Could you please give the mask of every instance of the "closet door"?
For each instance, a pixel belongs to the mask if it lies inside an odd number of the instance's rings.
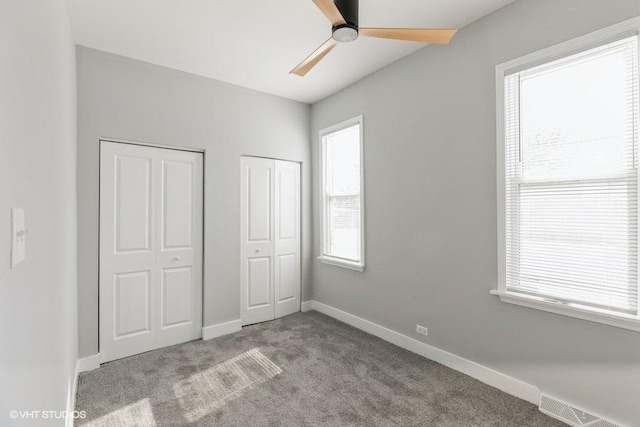
[[[100,348],[101,363],[130,355],[147,351],[154,348],[157,319],[157,271],[155,267],[157,240],[156,210],[157,196],[155,173],[155,153],[146,147],[102,142],[101,147],[100,222]]]
[[[300,163],[275,160],[275,251],[274,256],[275,278],[275,318],[277,318],[300,311],[301,269],[300,202]]]
[[[266,321],[296,312],[300,310],[301,265],[300,212],[300,163],[250,157],[241,157],[241,312],[243,325]]]
[[[100,347],[101,363],[154,349],[195,339],[201,337],[202,255],[202,154],[127,144],[101,142],[100,212]]]
[[[156,266],[158,275],[159,313],[156,347],[163,347],[200,338],[202,333],[202,306],[203,188],[203,156],[199,153],[165,149],[157,149],[158,208],[157,212],[158,226]]]
[[[246,325],[274,319],[274,270],[273,265],[274,243],[274,161],[270,159],[247,157],[241,157],[241,310],[242,324]]]

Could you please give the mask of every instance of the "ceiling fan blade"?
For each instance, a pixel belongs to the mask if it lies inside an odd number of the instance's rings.
[[[420,42],[438,44],[448,44],[457,31],[454,29],[431,29],[409,28],[361,28],[359,30],[359,34],[363,36],[381,38]]]
[[[346,24],[345,20],[341,13],[335,4],[333,0],[313,0],[314,3],[331,22],[334,26]]]
[[[290,74],[295,74],[299,76],[304,76],[322,59],[339,43],[332,38],[330,38],[310,55],[292,70],[291,69]]]

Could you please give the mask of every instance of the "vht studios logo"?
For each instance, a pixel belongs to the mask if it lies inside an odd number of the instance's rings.
[[[60,411],[46,410],[42,411],[38,410],[12,410],[8,412],[11,419],[66,419],[70,418],[77,419],[79,418],[82,419],[86,418],[86,411]]]

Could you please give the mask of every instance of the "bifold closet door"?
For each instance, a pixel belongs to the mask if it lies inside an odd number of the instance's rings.
[[[202,154],[198,153],[102,141],[101,146],[100,199],[100,347],[101,363],[158,348],[201,338],[202,297],[203,173]]]
[[[274,257],[275,319],[280,317],[300,311],[301,273],[301,248],[300,225],[301,216],[300,207],[300,163],[275,160],[275,222]]]
[[[241,157],[241,164],[241,270],[241,315],[243,325],[266,321],[274,319],[274,274],[273,265],[274,243],[274,202],[274,161],[270,159],[247,157]]]
[[[300,167],[298,163],[251,157],[241,157],[241,312],[243,325],[271,320],[300,310],[300,250]]]

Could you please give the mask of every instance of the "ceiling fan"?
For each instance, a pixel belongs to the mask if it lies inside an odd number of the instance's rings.
[[[359,11],[359,0],[312,0],[332,24],[332,37],[330,38],[292,70],[289,73],[301,76],[305,75],[338,44],[356,40],[359,35],[371,37],[439,44],[448,44],[457,30],[453,29],[400,28],[377,28],[359,27],[358,23]]]

